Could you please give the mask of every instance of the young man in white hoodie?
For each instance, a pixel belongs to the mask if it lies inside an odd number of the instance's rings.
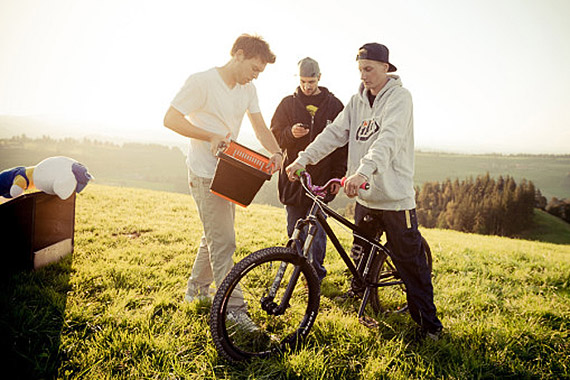
[[[358,50],[357,60],[362,82],[359,89],[336,119],[310,144],[286,170],[291,181],[296,180],[296,171],[309,165],[314,165],[335,149],[348,143],[348,178],[345,184],[345,192],[350,197],[356,197],[355,224],[373,234],[379,231],[386,232],[388,244],[393,254],[392,258],[406,286],[409,310],[412,317],[426,335],[435,340],[441,333],[442,325],[436,314],[430,270],[423,253],[421,234],[418,230],[415,208],[415,194],[413,182],[414,164],[413,107],[410,92],[403,87],[399,76],[387,74],[397,70],[389,61],[389,51],[383,44],[367,43]],[[364,182],[371,184],[369,190],[359,189]],[[355,238],[355,245],[360,244]]]

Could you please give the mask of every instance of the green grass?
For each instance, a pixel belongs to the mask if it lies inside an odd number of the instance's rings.
[[[11,352],[2,358],[5,371],[16,370],[23,378],[104,379],[388,379],[433,378],[465,379],[504,378],[570,378],[570,245],[475,235],[435,229],[423,229],[423,234],[431,244],[434,257],[435,301],[445,329],[444,338],[437,342],[415,340],[415,326],[408,315],[379,316],[380,328],[370,330],[357,322],[354,305],[341,304],[333,298],[349,288],[344,266],[336,253],[329,251],[325,264],[330,272],[324,282],[320,313],[306,343],[301,350],[268,359],[232,366],[218,357],[208,332],[208,304],[188,304],[183,302],[184,290],[202,230],[190,195],[90,185],[77,197],[76,214],[75,253],[61,262],[31,273],[20,273],[3,280],[0,290],[0,330],[4,352]],[[264,247],[285,243],[285,213],[281,208],[253,205],[237,209],[237,259]],[[348,231],[335,227],[345,244],[351,240]],[[392,302],[386,295],[385,304]]]
[[[525,239],[562,244],[570,244],[570,225],[561,219],[541,210],[535,209],[533,228],[522,233],[520,237]]]

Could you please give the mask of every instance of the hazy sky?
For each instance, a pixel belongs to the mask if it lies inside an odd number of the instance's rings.
[[[253,1],[33,0],[0,0],[0,114],[31,115],[72,120],[87,134],[112,134],[152,137],[156,140],[182,139],[162,126],[162,120],[169,103],[189,74],[225,64],[235,37],[244,32],[263,35],[277,56],[277,63],[268,66],[256,82],[262,111],[268,124],[279,101],[297,86],[296,62],[308,55],[318,60],[323,74],[321,82],[346,104],[360,84],[355,55],[362,43],[377,41],[386,44],[405,86],[413,93],[417,148],[462,151],[514,153],[570,153],[570,0],[457,0],[353,1],[319,0]],[[240,141],[246,141],[252,134],[245,120]]]

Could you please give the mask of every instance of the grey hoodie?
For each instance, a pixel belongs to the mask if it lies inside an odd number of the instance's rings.
[[[376,97],[372,107],[368,100],[367,91],[361,83],[358,94],[353,95],[344,109],[337,117],[304,151],[300,152],[296,162],[305,167],[309,164],[315,164],[338,147],[348,143],[348,163],[347,176],[358,173],[368,178],[370,190],[360,190],[357,199],[358,203],[369,208],[384,210],[407,210],[415,208],[415,194],[413,181],[414,165],[413,107],[411,95],[408,90],[402,87],[402,82],[398,76],[392,74],[385,86]]]

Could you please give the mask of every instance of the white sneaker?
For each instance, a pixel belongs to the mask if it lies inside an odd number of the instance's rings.
[[[248,332],[257,332],[261,329],[254,323],[246,312],[228,311],[226,318],[230,321],[234,323],[244,330]]]

